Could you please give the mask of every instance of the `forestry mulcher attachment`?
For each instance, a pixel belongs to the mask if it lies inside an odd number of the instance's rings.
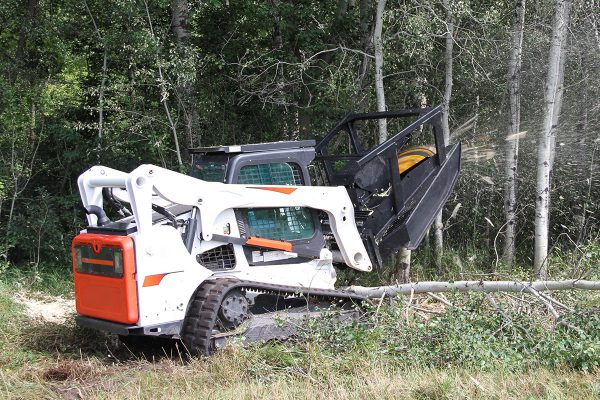
[[[303,304],[304,311],[314,311],[315,301],[347,304],[362,298],[346,290],[335,289],[336,267],[347,267],[367,273],[401,248],[415,249],[456,183],[460,165],[460,144],[445,145],[440,124],[441,108],[433,108],[347,115],[317,144],[307,140],[192,149],[191,177],[152,165],[142,165],[128,174],[103,166],[94,166],[79,177],[78,184],[89,225],[73,240],[72,251],[78,325],[108,331],[128,338],[161,337],[180,339],[189,354],[209,354],[229,337],[240,336],[258,341],[278,336],[263,321],[271,314]],[[404,122],[399,132],[380,145],[368,146],[375,134],[358,129],[382,118]],[[418,138],[430,135],[430,147],[415,146],[426,142]],[[122,216],[111,222],[106,212]]]

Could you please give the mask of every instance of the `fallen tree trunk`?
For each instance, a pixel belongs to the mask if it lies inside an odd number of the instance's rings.
[[[384,296],[393,296],[399,293],[405,294],[414,293],[425,293],[430,292],[435,293],[457,291],[461,292],[474,291],[489,293],[492,292],[528,292],[532,289],[536,291],[549,291],[579,289],[584,290],[600,290],[600,281],[574,280],[563,280],[559,281],[534,281],[530,282],[514,281],[470,281],[438,282],[434,281],[426,282],[417,282],[398,285],[374,287],[351,286],[347,288],[348,291],[371,298],[378,298]]]

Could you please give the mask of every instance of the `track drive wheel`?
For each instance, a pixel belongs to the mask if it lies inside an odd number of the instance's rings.
[[[219,329],[229,330],[235,328],[248,318],[249,301],[241,290],[234,289],[225,295],[221,303],[218,314]]]
[[[248,308],[248,301],[240,290],[232,289],[239,281],[235,279],[222,278],[203,282],[194,295],[189,306],[184,320],[180,337],[183,344],[191,357],[199,355],[210,355],[216,350],[212,338],[213,334],[234,328],[247,318]]]

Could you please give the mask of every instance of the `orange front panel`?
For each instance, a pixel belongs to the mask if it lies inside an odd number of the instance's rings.
[[[135,324],[138,320],[137,290],[135,278],[135,257],[133,240],[129,237],[97,234],[84,234],[77,235],[73,241],[72,250],[76,305],[77,313],[81,315],[128,324]],[[94,252],[99,254],[102,248],[107,247],[121,250],[123,257],[123,277],[106,276],[81,272],[77,272],[75,246],[90,246]],[[84,261],[107,268],[114,268],[114,263],[90,258]]]

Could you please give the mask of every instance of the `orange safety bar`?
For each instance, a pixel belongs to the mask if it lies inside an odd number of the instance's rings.
[[[262,238],[258,237],[248,237],[246,244],[250,246],[268,248],[280,250],[290,252],[292,251],[292,244],[288,242],[269,239]]]

